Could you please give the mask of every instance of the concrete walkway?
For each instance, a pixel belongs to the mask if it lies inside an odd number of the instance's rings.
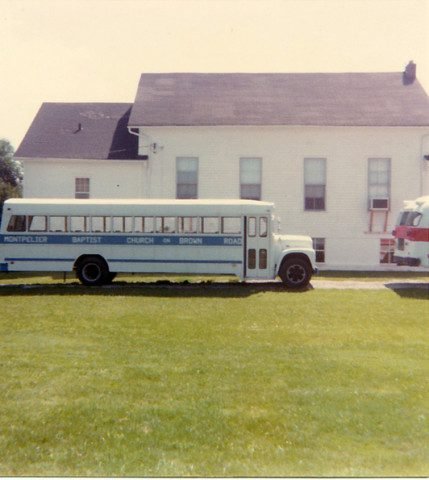
[[[379,281],[341,280],[319,280],[316,278],[312,278],[311,284],[314,289],[354,289],[373,290],[386,289],[386,288],[394,290],[415,288],[420,289],[426,289],[429,296],[429,283],[416,280],[405,280]]]

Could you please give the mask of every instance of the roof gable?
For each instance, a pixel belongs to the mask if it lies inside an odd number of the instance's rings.
[[[132,104],[126,103],[43,103],[22,142],[16,152],[14,157],[49,158],[96,159],[137,159],[138,141],[136,136],[129,134],[127,127]]]
[[[429,126],[429,98],[417,80],[411,82],[405,81],[402,73],[250,73],[226,73],[210,74],[194,73],[142,74],[129,121],[129,126],[266,125],[365,126]]]

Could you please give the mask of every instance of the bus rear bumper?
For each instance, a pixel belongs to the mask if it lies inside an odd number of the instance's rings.
[[[418,266],[421,264],[421,260],[418,258],[408,257],[404,257],[394,256],[393,259],[394,263],[395,263],[399,266]]]

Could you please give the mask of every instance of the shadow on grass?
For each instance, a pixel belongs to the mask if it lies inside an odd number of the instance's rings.
[[[385,283],[385,287],[393,291],[401,297],[406,298],[426,300],[429,300],[429,283],[418,283],[408,284],[399,282],[391,283]]]
[[[412,271],[408,270],[404,271],[393,270],[389,271],[388,270],[376,271],[352,271],[348,270],[342,271],[320,270],[319,277],[327,279],[352,279],[356,280],[365,279],[375,279],[384,278],[392,276],[396,278],[402,278],[406,279],[415,278],[422,278],[423,280],[427,278],[429,274],[427,270]]]
[[[131,296],[186,297],[204,297],[241,298],[266,292],[302,294],[314,290],[310,283],[308,287],[301,289],[287,289],[279,282],[244,283],[236,282],[205,282],[191,283],[187,281],[181,282],[172,282],[164,280],[153,282],[136,282],[130,283],[118,281],[102,287],[85,287],[78,283],[66,283],[15,285],[6,285],[0,286],[0,296],[33,295],[74,295]]]

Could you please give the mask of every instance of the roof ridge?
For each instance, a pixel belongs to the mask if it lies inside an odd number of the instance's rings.
[[[99,106],[108,105],[119,105],[123,106],[128,105],[133,105],[133,102],[58,102],[46,101],[41,103],[43,104],[41,105],[101,105]]]

